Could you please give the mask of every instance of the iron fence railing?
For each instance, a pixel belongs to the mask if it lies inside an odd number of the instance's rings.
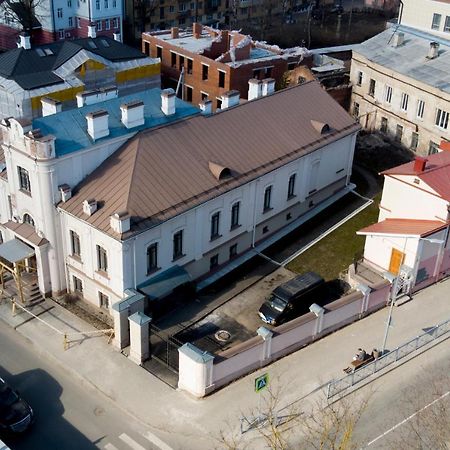
[[[347,375],[337,380],[330,381],[327,386],[327,397],[328,399],[340,393],[362,381],[388,366],[400,360],[432,341],[450,331],[450,319],[429,329],[422,334],[394,349],[386,353],[380,357]]]

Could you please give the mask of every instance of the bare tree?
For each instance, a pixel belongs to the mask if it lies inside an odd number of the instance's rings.
[[[2,5],[2,7],[6,13],[12,17],[15,21],[19,23],[24,32],[31,36],[33,29],[42,15],[36,11],[38,9],[45,10],[45,0],[5,0]]]
[[[147,23],[150,29],[152,21],[152,16],[154,15],[155,11],[159,4],[159,0],[135,0],[134,7],[135,20],[135,24],[139,27],[141,33],[146,31]]]

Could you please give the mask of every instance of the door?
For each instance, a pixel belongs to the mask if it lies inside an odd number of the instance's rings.
[[[394,248],[392,248],[391,257],[389,267],[389,272],[393,273],[394,275],[398,275],[401,266],[404,260],[405,254],[402,252]]]

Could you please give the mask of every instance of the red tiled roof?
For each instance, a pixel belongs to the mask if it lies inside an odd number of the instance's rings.
[[[386,219],[380,222],[373,224],[358,231],[357,234],[363,235],[380,234],[387,234],[410,235],[421,237],[427,236],[448,226],[448,223],[440,221],[391,218],[392,219]]]
[[[419,178],[423,181],[439,194],[443,198],[448,201],[450,201],[450,152],[446,151],[427,156],[427,160],[425,170],[420,173],[414,171],[414,161],[409,162],[407,163],[382,172],[382,175],[413,175]]]
[[[448,141],[441,141],[440,146],[440,150],[445,151],[450,151],[450,142]]]

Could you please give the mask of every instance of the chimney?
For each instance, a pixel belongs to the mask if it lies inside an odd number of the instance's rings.
[[[250,79],[248,82],[249,86],[248,95],[248,100],[250,101],[258,98],[261,97],[262,93],[262,83],[260,80],[254,79]]]
[[[91,22],[88,26],[88,37],[91,38],[96,38],[96,24]]]
[[[192,29],[193,31],[193,36],[195,39],[199,39],[201,37],[202,33],[202,24],[200,23],[194,22],[193,25]]]
[[[221,30],[221,38],[222,42],[224,42],[226,46],[226,51],[230,50],[229,49],[229,42],[230,44],[229,34],[228,30]]]
[[[173,89],[169,88],[161,91],[161,109],[163,113],[167,116],[169,116],[175,114],[175,93]]]
[[[179,38],[179,28],[177,27],[172,27],[171,30],[171,37],[172,39],[176,39]]]
[[[271,94],[275,92],[275,79],[271,78],[267,78],[263,80],[262,81],[262,96],[266,96]]]
[[[227,109],[231,107],[239,105],[240,95],[239,91],[235,90],[231,90],[226,92],[221,96],[222,102],[221,110]]]
[[[130,215],[126,212],[121,212],[113,214],[110,218],[110,225],[113,230],[117,233],[121,234],[126,232],[130,230],[131,221],[130,220]]]
[[[66,184],[64,184],[57,187],[60,192],[61,196],[61,201],[64,202],[68,201],[72,196],[72,192],[70,186]]]
[[[25,34],[26,33],[21,33],[19,36],[19,40],[18,45],[17,43],[18,48],[31,49],[30,36]]]
[[[430,44],[429,51],[427,57],[429,59],[435,59],[439,54],[439,43],[435,42],[431,42]]]
[[[426,168],[427,158],[419,156],[416,156],[414,161],[414,165],[413,169],[415,173],[420,173],[424,172],[425,168]]]
[[[89,216],[90,216],[96,212],[97,210],[97,201],[93,199],[89,199],[91,200],[84,200],[83,203],[83,213]]]
[[[395,33],[392,39],[392,47],[396,47],[394,48],[401,46],[404,42],[404,33],[402,32],[399,32]]]
[[[101,138],[105,137],[109,135],[109,113],[105,110],[100,110],[93,112],[89,113],[85,116],[87,121],[87,129],[89,134],[94,141]]]
[[[113,39],[116,41],[121,42],[121,34],[118,32],[114,32],[113,35]]]
[[[121,120],[124,126],[129,129],[135,127],[145,124],[144,113],[144,103],[141,101],[131,101],[120,106],[121,114]]]
[[[42,111],[42,116],[44,117],[58,113],[62,111],[62,104],[60,101],[47,97],[42,97],[41,99]]]
[[[212,113],[212,101],[210,100],[204,100],[198,104],[202,112],[202,115],[211,115]]]
[[[118,91],[117,86],[111,86],[103,88],[96,90],[89,90],[82,92],[76,93],[77,103],[77,107],[81,107],[94,104],[108,100],[118,97]]]

